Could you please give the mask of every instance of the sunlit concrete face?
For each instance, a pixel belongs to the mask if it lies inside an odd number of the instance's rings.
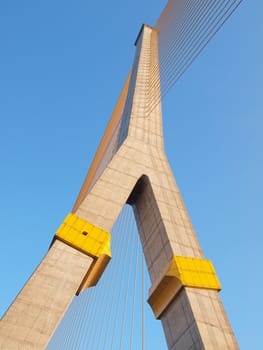
[[[136,41],[136,51],[133,68],[121,95],[119,106],[119,116],[114,115],[97,154],[73,210],[76,215],[109,232],[126,202],[133,207],[150,276],[154,291],[164,274],[167,266],[175,255],[203,259],[203,254],[165,154],[163,140],[161,104],[157,103],[153,109],[151,101],[160,101],[160,87],[158,73],[158,61],[157,32],[148,26],[144,26]],[[0,348],[8,344],[15,349],[21,349],[35,339],[34,347],[42,349],[49,339],[82,281],[92,262],[91,258],[57,240],[13,304],[1,322],[0,339]],[[163,300],[164,305],[163,310],[159,317],[162,322],[169,349],[183,350],[188,349],[218,349],[222,350],[239,349],[228,321],[217,291],[201,288],[182,287],[179,291],[175,291],[172,300],[167,303]],[[28,315],[28,322],[24,322],[20,312],[28,308],[34,308]],[[46,277],[51,281],[47,294],[43,295],[42,287]]]
[[[70,247],[59,241],[56,241],[34,273],[17,297],[0,322],[0,349],[12,350],[25,349],[44,349],[53,333],[56,327],[75,294],[81,279],[83,278],[93,259]]]

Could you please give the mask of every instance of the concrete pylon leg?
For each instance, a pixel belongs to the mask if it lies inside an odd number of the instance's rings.
[[[34,272],[29,280],[1,320],[0,325],[0,349],[12,350],[39,349],[45,349],[45,348],[57,325],[63,316],[93,260],[92,258],[84,254],[57,240],[53,245],[43,260]]]
[[[69,218],[62,224],[66,231],[66,236],[56,234],[55,241],[49,252],[4,317],[0,325],[0,349],[23,349],[30,343],[34,349],[42,349],[51,335],[74,295],[93,272],[97,259],[94,255],[94,251],[83,250],[91,234],[77,226],[93,224],[96,232],[110,231],[125,203],[133,206],[143,248],[152,284],[149,296],[149,302],[156,317],[161,319],[169,349],[184,350],[188,349],[209,350],[215,349],[226,350],[236,350],[238,347],[218,294],[220,287],[211,262],[205,259],[176,184],[164,151],[162,128],[162,115],[160,102],[160,82],[158,74],[158,32],[145,24],[141,30],[136,41],[136,52],[133,67],[116,108],[119,113],[114,113],[73,210],[73,219],[81,223],[75,226]],[[67,233],[69,228],[73,230],[73,238]]]
[[[154,173],[159,179],[159,186],[151,182],[151,177],[143,176],[138,182],[129,200],[133,206],[145,256],[153,287],[152,292],[163,277],[163,273],[166,269],[165,265],[175,256],[185,256],[203,259],[203,255],[189,218],[186,212],[176,185],[173,181],[162,180],[163,175],[158,170]],[[194,288],[184,287],[174,296],[162,313],[158,317],[162,322],[169,349],[239,349],[217,291],[203,288]]]

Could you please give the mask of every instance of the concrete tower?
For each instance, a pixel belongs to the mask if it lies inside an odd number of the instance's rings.
[[[72,212],[66,218],[56,233],[49,251],[2,319],[0,325],[0,349],[44,349],[75,294],[90,286],[95,285],[110,259],[110,231],[123,206],[127,203],[133,206],[145,257],[152,284],[148,301],[156,317],[161,320],[169,349],[183,350],[190,349],[215,349],[226,350],[239,349],[218,294],[220,285],[211,262],[205,259],[165,155],[162,130],[162,116],[160,103],[155,103],[152,109],[152,101],[160,101],[160,86],[158,74],[158,46],[156,30],[144,24],[136,41],[136,52],[133,67],[124,87]]]

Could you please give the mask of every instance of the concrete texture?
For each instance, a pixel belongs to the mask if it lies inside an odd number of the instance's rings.
[[[45,349],[45,348],[57,325],[63,316],[78,288],[81,281],[85,275],[93,259],[70,247],[59,241],[55,242],[45,257],[5,314],[0,323],[0,349],[7,350],[14,350]]]

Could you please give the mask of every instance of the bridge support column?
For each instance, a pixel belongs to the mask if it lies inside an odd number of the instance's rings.
[[[60,241],[56,240],[49,251],[19,294],[0,322],[0,349],[13,350],[38,349],[45,349],[45,348],[57,325],[63,316],[87,271],[92,263],[93,259],[79,251]]]
[[[162,128],[162,116],[160,100],[160,88],[157,31],[148,26],[143,26],[136,41],[136,52],[133,67],[110,122],[73,210],[73,216],[81,221],[67,231],[67,227],[57,232],[56,239],[49,252],[8,311],[0,323],[0,348],[18,350],[28,348],[43,349],[74,295],[87,286],[91,279],[89,273],[96,268],[96,254],[94,249],[85,251],[89,238],[101,240],[83,228],[88,222],[100,229],[103,236],[110,231],[124,204],[128,203],[133,206],[143,248],[152,284],[149,300],[156,317],[161,319],[169,350],[213,350],[237,350],[238,346],[219,298],[217,279],[211,264],[205,259],[171,171],[164,150]],[[188,269],[179,265],[181,261],[191,261]]]

